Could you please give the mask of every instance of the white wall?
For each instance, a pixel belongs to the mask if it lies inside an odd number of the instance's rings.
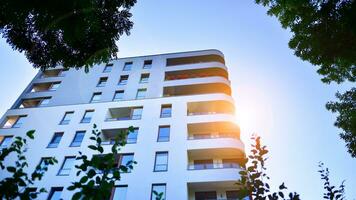
[[[5,121],[6,116],[27,114],[28,116],[21,128],[0,129],[0,135],[24,136],[27,130],[36,129],[35,140],[29,142],[28,149],[26,154],[29,161],[29,171],[33,170],[42,157],[55,156],[60,163],[49,168],[42,181],[37,184],[38,187],[44,187],[49,191],[51,187],[68,187],[76,178],[74,169],[69,176],[56,176],[65,156],[77,156],[79,151],[91,156],[91,151],[86,148],[91,143],[89,139],[93,123],[97,124],[99,129],[124,128],[130,126],[139,127],[138,139],[136,144],[128,144],[122,149],[122,153],[134,153],[134,158],[138,163],[131,173],[122,175],[122,180],[116,184],[128,185],[128,199],[136,200],[150,199],[151,185],[155,183],[167,183],[166,199],[171,200],[188,198],[187,182],[201,182],[235,180],[239,178],[237,169],[224,169],[187,171],[188,160],[187,151],[191,149],[207,148],[209,144],[203,142],[187,140],[187,123],[223,121],[229,121],[234,122],[235,118],[231,115],[224,114],[195,116],[187,116],[187,102],[217,100],[233,101],[230,96],[223,94],[211,94],[161,98],[164,82],[165,59],[172,56],[193,55],[213,53],[221,54],[219,52],[211,50],[207,51],[176,54],[168,54],[149,57],[125,58],[114,62],[114,70],[110,73],[102,73],[104,65],[92,68],[88,75],[71,69],[65,77],[51,78],[51,80],[61,79],[62,83],[58,91],[52,92],[52,101],[47,107],[18,109],[9,109],[0,121]],[[142,120],[114,121],[104,121],[109,108],[124,107],[131,107],[134,106],[143,106]],[[153,172],[156,151],[169,151],[168,172]],[[243,145],[240,140],[219,138],[212,143],[213,148],[236,148],[243,152]],[[123,65],[127,61],[134,61],[133,70],[129,72],[129,84],[125,86],[117,86],[118,81],[121,74]],[[170,142],[156,142],[159,125],[171,125]],[[80,130],[87,131],[81,147],[69,147],[75,133]],[[65,132],[57,148],[46,148],[55,132]],[[160,118],[161,104],[172,104],[172,118]],[[91,124],[79,124],[80,121],[87,109],[94,109],[95,112]],[[137,90],[142,85],[147,87],[148,94],[146,99],[138,100],[128,100],[134,99]],[[125,88],[125,101],[111,102],[115,91],[121,88]],[[69,125],[58,125],[66,111],[74,111],[74,115]],[[103,91],[102,102],[98,103],[88,103],[93,92]],[[149,83],[145,84],[138,84],[142,72],[150,72]],[[109,76],[106,87],[96,88],[99,77]],[[143,60],[153,59],[153,68],[148,70],[142,70]],[[72,193],[64,189],[62,195],[63,199],[70,199]],[[26,94],[26,92],[18,99],[42,94]],[[207,82],[220,81],[216,79],[206,79]],[[44,194],[40,199],[46,199],[48,194]],[[186,84],[196,81],[187,79]],[[33,83],[44,80],[34,79]],[[7,174],[0,174],[1,179]],[[105,150],[109,150],[110,146],[106,146]],[[188,68],[196,64],[185,66]]]

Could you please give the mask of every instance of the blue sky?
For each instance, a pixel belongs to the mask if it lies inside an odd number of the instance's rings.
[[[249,138],[252,133],[258,133],[270,150],[268,165],[268,171],[271,178],[272,185],[276,186],[284,182],[291,191],[298,191],[303,199],[322,199],[323,190],[317,166],[319,161],[323,161],[331,170],[331,182],[339,186],[342,180],[346,180],[346,194],[349,199],[356,199],[356,159],[352,159],[347,152],[343,141],[338,137],[339,130],[333,126],[336,117],[325,109],[325,102],[334,99],[335,91],[348,89],[348,85],[328,85],[321,83],[320,77],[316,72],[316,67],[297,58],[288,47],[288,42],[291,35],[288,30],[282,29],[278,21],[274,18],[266,15],[266,9],[255,4],[253,0],[241,0],[237,1],[223,0],[218,1],[206,0],[157,1],[140,0],[133,10],[134,27],[129,37],[124,36],[118,43],[120,48],[119,57],[207,49],[215,48],[220,50],[225,54],[226,64],[229,70],[233,94],[237,109],[237,122],[241,124],[242,130],[242,138],[248,148],[250,142]],[[2,92],[0,99],[0,114],[4,113],[11,105],[34,76],[36,72],[27,61],[24,55],[14,51],[7,45],[4,39],[0,39],[0,88]]]

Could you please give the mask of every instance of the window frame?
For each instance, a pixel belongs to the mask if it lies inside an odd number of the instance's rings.
[[[163,198],[166,199],[167,189],[167,183],[153,183],[151,186],[151,191],[150,200],[156,200],[152,198],[154,194],[153,191],[155,190],[153,190],[155,186],[164,186],[164,193]]]
[[[128,185],[115,185],[112,190],[110,200],[114,200],[116,188],[126,188],[126,195],[124,200],[127,200],[127,195]]]
[[[96,110],[90,109],[85,111],[83,116],[80,122],[81,123],[85,123],[83,124],[87,123],[91,123],[92,117],[92,115],[89,120],[90,121],[85,121],[87,120],[86,115],[88,113],[92,113],[93,116],[95,111]]]
[[[151,69],[152,67],[153,61],[151,60],[144,60],[144,63],[142,69]],[[150,67],[147,67],[148,66]]]
[[[61,195],[64,189],[63,187],[51,187],[50,191],[48,195],[47,200],[51,200],[53,196],[54,193],[57,192],[61,192]]]
[[[153,172],[167,172],[168,170],[169,156],[169,152],[167,151],[158,151],[156,152],[155,153],[155,159]],[[157,158],[159,154],[164,155],[162,154],[166,155],[167,161],[167,163],[165,164],[159,164],[159,166],[161,166],[165,165],[166,167],[166,169],[164,170],[158,170],[156,169],[157,163]]]
[[[127,85],[129,79],[129,75],[121,75],[119,80],[118,85]]]
[[[74,161],[72,162],[75,162],[76,158],[75,156],[67,156],[65,157],[64,158],[64,159],[60,168],[57,173],[57,176],[70,176],[70,172],[71,172],[74,165],[74,163],[73,166],[72,165],[70,169],[66,169],[64,170],[69,170],[68,174],[61,174],[61,173],[63,170],[63,168],[68,158],[69,159],[74,159]]]
[[[125,62],[123,67],[122,71],[131,71],[133,66],[133,62],[131,61],[127,62]]]
[[[98,82],[96,86],[97,87],[105,87],[108,81],[108,77],[100,77]]]
[[[139,131],[139,127],[134,127],[134,131],[133,132],[129,132],[127,135],[126,140],[126,144],[136,144],[137,142],[138,135]],[[135,141],[133,142],[129,142],[128,139],[130,138],[128,138],[130,134],[131,133],[135,133],[136,135]]]
[[[162,104],[161,107],[160,118],[168,118],[172,117],[172,104]],[[170,111],[169,116],[164,114],[163,111],[165,108],[170,108]]]
[[[116,90],[114,94],[112,102],[113,101],[120,101],[124,99],[123,97],[125,96],[123,96],[125,92],[125,90]],[[118,95],[119,93],[122,94],[122,98],[118,99],[115,98],[117,93]]]
[[[113,67],[113,63],[108,63],[104,66],[103,73],[110,73],[112,71]],[[111,70],[108,70],[109,69]]]
[[[76,131],[71,143],[69,146],[70,147],[80,147],[84,139],[86,132],[87,131],[81,130],[80,131]],[[78,134],[83,134],[83,136],[81,140],[79,145],[73,145],[79,142],[75,141]]]
[[[141,120],[142,118],[143,111],[143,107],[133,107],[130,112],[130,120]],[[141,110],[140,113],[140,115],[134,115],[135,110]]]
[[[135,99],[145,99],[146,97],[147,92],[147,88],[139,88],[137,91]],[[139,95],[140,93],[140,97]],[[145,95],[142,95],[143,94]]]
[[[157,141],[155,142],[169,142],[170,140],[170,136],[171,126],[169,125],[160,125],[158,128]],[[161,128],[169,128],[169,132],[168,139],[166,140],[160,140],[160,132]],[[165,138],[164,136],[163,138]]]
[[[2,140],[0,142],[0,149],[6,148],[10,147],[8,146],[11,145],[12,142],[11,141],[12,141],[14,136],[12,135],[4,135],[3,137],[2,135]],[[3,144],[6,139],[7,139],[10,138],[10,140],[9,144],[8,145],[4,147]]]
[[[59,145],[62,138],[64,134],[64,132],[55,132],[52,137],[46,148],[58,148]],[[57,144],[57,146],[52,146],[50,145],[55,144],[57,143],[53,143],[54,140],[57,135],[60,135],[60,138],[58,143]]]
[[[101,101],[102,92],[94,92],[92,95],[90,102],[91,103],[97,103]],[[99,100],[94,100],[95,95],[96,96],[99,96]]]
[[[74,111],[66,111],[64,114],[64,115],[61,120],[59,124],[60,125],[68,125],[70,123],[71,119],[70,117],[70,119],[65,121],[66,116],[69,114],[72,116],[74,115]]]
[[[139,82],[140,84],[144,84],[149,82],[150,74],[151,73],[142,73],[140,77],[140,81]]]

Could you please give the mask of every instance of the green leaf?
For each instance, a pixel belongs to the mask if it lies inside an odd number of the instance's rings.
[[[78,192],[74,194],[72,198],[72,200],[78,200],[82,197],[82,193],[80,192]]]
[[[8,168],[7,166],[7,171],[12,172],[12,173],[16,172],[16,168],[11,166],[9,166]]]
[[[88,177],[87,176],[83,176],[80,180],[80,183],[84,183],[88,181]]]
[[[68,187],[67,190],[72,191],[76,189],[77,188],[73,185],[72,185]]]
[[[34,139],[34,136],[35,130],[31,130],[26,133],[26,134],[30,139]]]
[[[94,145],[90,145],[87,147],[93,150],[97,150],[97,147]]]

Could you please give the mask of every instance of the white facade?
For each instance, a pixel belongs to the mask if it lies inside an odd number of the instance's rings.
[[[29,171],[33,170],[43,157],[57,157],[58,165],[51,166],[41,181],[36,183],[38,187],[44,187],[50,192],[52,187],[65,188],[60,193],[60,197],[66,200],[71,198],[72,193],[66,189],[76,178],[74,165],[68,175],[58,175],[65,157],[78,155],[78,150],[90,156],[93,152],[86,147],[90,144],[91,129],[94,123],[107,134],[105,139],[109,138],[112,129],[122,129],[131,126],[138,128],[138,136],[121,150],[123,154],[134,154],[134,160],[138,163],[130,173],[123,174],[122,179],[117,185],[122,186],[112,198],[118,199],[118,193],[125,193],[128,200],[151,200],[152,184],[165,185],[165,200],[200,199],[232,199],[235,188],[234,184],[239,177],[239,164],[244,155],[244,146],[239,137],[239,128],[235,124],[234,107],[227,70],[222,53],[216,50],[197,51],[124,58],[112,61],[112,68],[110,72],[104,72],[106,64],[95,66],[87,74],[80,70],[70,69],[69,71],[59,72],[60,68],[37,74],[12,107],[0,120],[0,141],[9,136],[25,136],[26,131],[36,129],[35,138],[29,142],[26,154],[29,162]],[[156,152],[168,152],[167,171],[154,171]],[[80,146],[73,147],[71,144],[77,131],[86,131]],[[55,133],[63,134],[59,142],[55,144],[56,148],[48,148]],[[170,127],[169,137],[165,134],[161,139],[158,135],[159,126]],[[132,108],[142,107],[141,119],[132,118]],[[90,123],[80,123],[87,110],[93,111]],[[60,124],[66,112],[74,112],[68,124]],[[122,99],[113,101],[115,91],[124,91]],[[128,75],[127,84],[119,85],[120,76]],[[101,93],[101,98],[91,102],[94,93]],[[162,106],[167,107],[165,116],[161,117]],[[146,89],[145,95],[142,91],[136,99],[138,89]],[[49,194],[42,194],[39,199],[48,199]],[[26,116],[17,123],[18,116]],[[108,151],[111,146],[109,144],[104,146]],[[144,83],[140,83],[142,73]],[[0,178],[7,176],[0,173]],[[168,111],[171,104],[171,112]]]

